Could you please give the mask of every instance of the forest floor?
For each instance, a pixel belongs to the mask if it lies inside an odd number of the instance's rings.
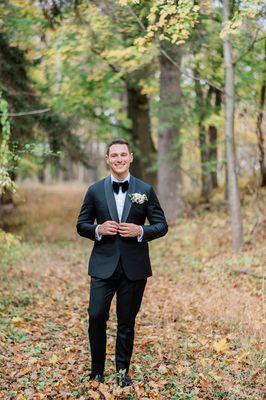
[[[63,184],[59,186],[22,186],[19,190],[15,208],[6,212],[1,224],[12,232],[21,236],[21,240],[10,245],[10,249],[2,247],[0,294],[0,396],[2,400],[61,399],[160,399],[185,400],[194,399],[257,400],[265,398],[263,368],[263,309],[263,268],[266,264],[265,249],[266,240],[265,215],[252,233],[257,212],[252,197],[245,199],[244,207],[246,242],[243,252],[237,255],[232,253],[230,241],[230,226],[225,205],[221,202],[213,203],[208,211],[204,206],[190,207],[186,216],[170,227],[167,236],[149,244],[154,275],[148,281],[140,313],[137,318],[135,345],[131,372],[134,379],[134,387],[119,389],[115,383],[114,354],[116,328],[115,307],[113,303],[108,326],[108,345],[105,383],[96,387],[88,382],[90,359],[87,335],[88,320],[87,315],[90,279],[87,274],[87,263],[93,243],[77,236],[75,226],[77,217],[85,191],[85,185]],[[265,191],[262,195],[265,206],[266,195]]]

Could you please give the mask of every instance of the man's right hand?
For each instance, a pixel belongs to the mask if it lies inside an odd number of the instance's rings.
[[[119,224],[115,221],[111,221],[105,221],[102,225],[101,223],[98,229],[98,234],[101,235],[116,235],[118,232]]]

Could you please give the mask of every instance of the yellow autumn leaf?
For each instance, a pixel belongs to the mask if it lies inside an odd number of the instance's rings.
[[[150,24],[154,24],[154,23],[156,20],[156,14],[154,13],[150,13],[147,18],[149,20]]]
[[[242,362],[246,364],[252,364],[250,358],[250,357],[248,352],[245,352],[241,353],[238,357],[238,362]]]
[[[147,37],[149,37],[149,38],[154,36],[154,32],[152,31],[151,31],[147,33]]]
[[[229,343],[226,338],[224,338],[222,339],[214,342],[213,345],[214,350],[218,353],[222,353],[226,352],[229,348]]]
[[[57,356],[54,354],[49,360],[50,363],[54,364],[58,363],[59,360]]]
[[[24,319],[20,317],[13,317],[12,319],[12,323],[17,326],[19,326],[23,324],[24,323]]]

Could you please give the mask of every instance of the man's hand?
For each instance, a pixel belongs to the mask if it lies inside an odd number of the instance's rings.
[[[116,235],[118,232],[119,224],[115,221],[113,221],[109,220],[111,221],[106,221],[102,224],[99,226],[98,230],[98,234],[101,235]]]
[[[136,237],[141,235],[142,231],[139,225],[138,225],[131,223],[121,223],[119,224],[118,233],[123,237]]]

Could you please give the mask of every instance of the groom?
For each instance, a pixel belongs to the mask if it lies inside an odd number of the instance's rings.
[[[105,360],[106,356],[106,323],[109,317],[109,312],[112,299],[116,293],[117,299],[117,305],[116,310],[118,323],[115,356],[118,385],[122,387],[132,385],[132,381],[128,372],[133,349],[135,319],[140,308],[143,294],[148,277],[152,275],[151,266],[149,256],[148,241],[164,236],[168,229],[164,214],[153,188],[148,184],[132,176],[129,172],[130,165],[133,160],[133,155],[128,142],[123,139],[119,138],[112,141],[108,146],[106,160],[110,168],[111,175],[97,182],[88,188],[77,222],[77,232],[82,236],[94,241],[94,245],[89,262],[89,275],[91,276],[89,312],[89,338],[91,353],[91,372],[90,379],[94,381],[103,382]],[[146,217],[150,225],[144,225]]]

